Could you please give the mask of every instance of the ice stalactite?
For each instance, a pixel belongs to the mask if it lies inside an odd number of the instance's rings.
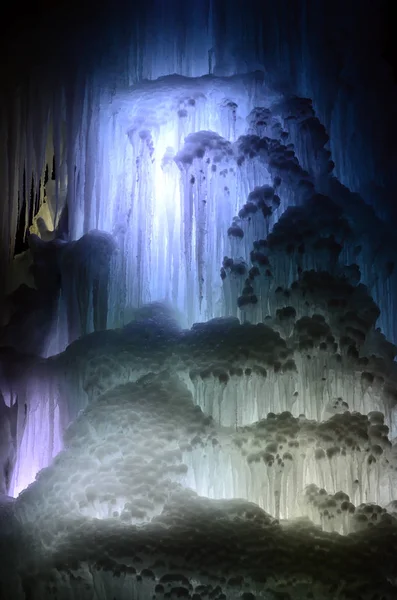
[[[1,425],[0,464],[0,493],[7,496],[11,489],[11,479],[17,455],[17,431],[18,409],[18,400],[11,397],[11,404],[7,405],[6,401],[1,393],[0,400],[0,421]]]
[[[52,461],[62,448],[62,430],[60,410],[58,403],[58,394],[57,385],[54,381],[43,379],[39,377],[30,377],[26,383],[24,414],[26,420],[21,431],[21,436],[18,440],[18,447],[17,458],[9,491],[10,495],[17,496],[22,490],[26,488],[36,475]]]
[[[7,428],[2,432],[11,436],[9,447],[9,474],[7,488],[4,493],[15,496],[32,482],[39,471],[47,466],[59,452],[62,446],[62,431],[64,427],[64,416],[59,404],[58,384],[55,375],[44,362],[32,356],[19,354],[7,348],[7,352],[3,352],[0,359],[0,388],[6,411],[5,420],[1,422]],[[4,442],[7,437],[1,436]]]

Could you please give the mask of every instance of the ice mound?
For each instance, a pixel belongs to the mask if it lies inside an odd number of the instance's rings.
[[[219,319],[197,324],[190,330],[178,331],[174,322],[158,316],[139,317],[120,330],[97,332],[75,342],[62,354],[50,361],[50,365],[61,381],[65,402],[70,408],[69,418],[74,419],[77,403],[83,408],[89,400],[121,383],[134,381],[147,374],[166,370],[177,374],[193,391],[196,381],[207,381],[225,387],[231,377],[235,381],[251,375],[265,381],[268,369],[270,373],[282,371],[287,373],[295,369],[284,340],[276,332],[262,324],[255,325],[245,324],[241,325],[237,319]],[[200,398],[195,394],[195,399],[200,404]]]
[[[210,501],[185,492],[173,495],[160,515],[149,524],[138,527],[110,521],[85,521],[69,525],[69,533],[57,549],[48,554],[38,549],[34,560],[28,552],[20,564],[19,581],[34,600],[52,598],[56,589],[73,597],[98,593],[105,597],[110,593],[124,600],[136,594],[165,598],[174,596],[198,599],[210,595],[220,598],[237,595],[248,600],[254,598],[306,597],[314,592],[326,600],[334,600],[336,593],[340,599],[378,597],[380,592],[388,600],[393,598],[393,580],[395,576],[395,525],[379,523],[357,534],[345,537],[324,533],[303,520],[281,525],[263,511],[249,503]],[[374,553],[383,561],[373,559]]]
[[[32,485],[19,496],[16,506],[17,515],[23,523],[41,520],[57,523],[84,516],[118,519],[125,523],[146,522],[160,512],[170,493],[183,481],[187,468],[183,463],[180,445],[187,444],[209,426],[210,420],[192,402],[190,394],[176,381],[167,382],[168,376],[164,375],[153,380],[149,375],[137,384],[126,384],[100,396],[87,407],[68,428],[64,436],[64,449],[55,459],[52,466],[40,472]],[[37,515],[34,507],[41,507]]]
[[[237,318],[218,319],[194,325],[191,330],[180,330],[168,308],[158,304],[146,306],[135,313],[135,319],[122,329],[96,332],[77,340],[62,355],[40,362],[33,360],[28,368],[10,367],[7,361],[8,380],[3,382],[3,394],[17,388],[27,399],[27,421],[20,415],[18,444],[20,449],[13,489],[22,490],[62,447],[62,432],[91,402],[121,385],[136,382],[147,375],[167,372],[184,384],[191,394],[194,403],[220,427],[237,428],[262,420],[270,413],[291,412],[295,418],[304,413],[309,420],[328,418],[337,413],[379,411],[385,415],[385,426],[391,427],[396,398],[396,375],[392,360],[394,349],[373,329],[377,308],[362,286],[351,286],[346,279],[334,278],[328,274],[310,272],[303,273],[299,281],[289,289],[276,291],[275,318],[266,319],[266,324],[240,324]],[[200,474],[197,485],[201,492],[211,496],[208,486],[212,476]],[[44,454],[37,444],[37,431],[48,441],[48,450]],[[228,498],[236,488],[229,478],[226,493],[219,484],[217,495],[225,493]],[[370,479],[363,481],[363,494],[357,502],[365,501]],[[213,455],[212,461],[222,470],[222,460]],[[339,485],[354,498],[348,483]],[[247,490],[249,477],[244,470],[246,480],[240,489]],[[316,477],[316,483],[323,488],[325,484]],[[204,466],[201,473],[206,473],[209,466]],[[254,497],[260,499],[258,487]],[[371,354],[376,347],[379,356]]]
[[[178,321],[180,316],[171,305],[164,302],[154,302],[132,310],[131,311],[131,322],[124,327],[126,333],[131,327],[132,331],[136,325],[143,324],[148,327],[152,326],[162,330],[170,335],[174,332],[176,334],[181,328]]]
[[[316,484],[332,493],[344,490],[353,503],[376,502],[389,503],[393,498],[389,482],[397,466],[388,436],[388,429],[380,413],[371,413],[368,417],[346,411],[320,423],[285,412],[278,415],[271,413],[264,419],[247,427],[221,427],[194,404],[192,395],[175,373],[172,377],[164,371],[114,388],[94,398],[64,433],[64,449],[55,459],[52,465],[38,474],[35,482],[20,495],[16,503],[16,513],[21,523],[53,522],[56,527],[62,522],[77,521],[84,517],[118,520],[126,524],[145,523],[160,513],[170,495],[182,486],[191,488],[202,495],[217,499],[244,498],[268,509],[277,518],[293,517],[302,514],[305,485]],[[353,527],[343,522],[335,525],[335,530],[345,534]]]

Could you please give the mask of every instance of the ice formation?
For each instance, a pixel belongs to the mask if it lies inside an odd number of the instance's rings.
[[[272,2],[152,0],[134,8],[125,3],[92,22],[91,44],[81,7],[81,29],[65,14],[64,30],[73,29],[73,38],[45,27],[46,49],[36,48],[31,65],[20,65],[20,79],[11,68],[0,100],[0,184],[5,200],[0,206],[1,279],[0,312],[0,600],[84,599],[291,600],[394,600],[397,593],[397,476],[396,259],[392,196],[395,174],[382,150],[388,134],[370,85],[364,94],[362,66],[377,50],[378,14],[364,2],[356,19],[337,1],[346,23],[341,30],[324,1]],[[395,94],[380,60],[374,78],[379,94]]]

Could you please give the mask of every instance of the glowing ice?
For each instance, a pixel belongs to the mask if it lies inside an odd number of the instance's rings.
[[[395,597],[395,539],[396,404],[397,392],[396,341],[394,233],[354,191],[360,190],[372,202],[369,180],[376,180],[374,162],[360,141],[356,118],[344,119],[342,107],[351,100],[337,87],[345,76],[343,70],[328,88],[311,49],[334,43],[334,31],[297,29],[298,21],[309,25],[321,6],[280,19],[285,3],[269,3],[265,22],[256,10],[240,10],[239,1],[186,3],[176,0],[178,20],[167,3],[158,0],[141,7],[134,17],[134,34],[117,29],[93,47],[94,63],[82,59],[74,79],[57,75],[50,95],[51,75],[32,76],[29,86],[21,85],[5,110],[10,122],[1,122],[0,182],[7,201],[1,204],[1,242],[9,259],[29,233],[29,249],[4,270],[8,298],[2,313],[0,344],[13,347],[0,355],[0,490],[19,497],[13,502],[0,498],[2,577],[16,598],[83,597],[197,598],[314,597],[318,598]],[[112,53],[117,32],[124,41],[119,59]],[[22,525],[24,552],[13,551]],[[351,157],[361,156],[363,168],[350,169]],[[362,120],[372,126],[373,110]],[[338,55],[346,52],[338,36]]]

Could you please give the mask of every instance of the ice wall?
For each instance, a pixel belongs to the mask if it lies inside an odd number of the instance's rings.
[[[55,55],[63,61],[65,74],[75,69],[77,56],[81,73],[74,73],[68,84],[71,120],[77,121],[83,109],[81,87],[90,71],[98,64],[96,71],[103,73],[102,82],[110,77],[118,83],[123,82],[133,83],[146,78],[153,79],[167,74],[176,73],[189,76],[199,76],[210,72],[222,75],[248,71],[265,65],[271,81],[289,86],[288,91],[313,98],[319,109],[321,119],[330,131],[332,120],[337,133],[339,128],[343,137],[351,139],[350,128],[354,124],[349,120],[343,121],[338,114],[347,114],[344,110],[346,94],[338,95],[340,83],[338,77],[348,60],[352,66],[343,81],[349,76],[349,84],[373,103],[370,90],[373,85],[361,90],[359,66],[366,61],[357,64],[361,38],[365,38],[367,57],[375,46],[379,28],[376,14],[368,18],[369,4],[360,5],[360,15],[354,11],[355,2],[344,3],[334,13],[337,17],[322,11],[318,3],[301,3],[287,9],[282,3],[267,5],[264,16],[262,3],[252,1],[248,7],[237,1],[226,8],[223,2],[198,4],[187,11],[181,2],[174,0],[171,5],[161,2],[151,2],[143,9],[136,9],[136,14],[126,14],[127,7],[107,14],[106,27],[101,27],[101,19],[97,17],[93,24],[109,43],[99,44],[99,36],[92,35],[90,50],[84,42],[88,35],[84,31],[84,12],[81,16],[82,24],[78,27],[66,20],[64,34],[67,38],[68,26],[74,26],[74,46],[65,57],[66,40],[60,36],[54,46]],[[41,85],[37,90],[30,81],[30,96],[33,100],[37,117],[47,119],[50,105],[59,113],[60,89],[56,93],[53,101],[49,92],[50,87]],[[22,121],[21,116],[26,114],[26,95],[22,94],[18,103],[14,104],[15,118],[3,124],[18,136],[18,128],[33,140],[29,132],[39,120]],[[46,44],[36,44],[35,49],[39,55],[35,59],[37,82],[43,79],[43,65],[47,63],[47,80],[59,63],[47,61],[47,49],[52,33],[47,31]],[[354,169],[361,177],[374,172],[374,168]],[[15,159],[23,148],[15,138]],[[163,36],[152,34],[161,21]],[[43,151],[37,145],[31,149],[41,159]],[[131,29],[119,26],[122,22],[135,22]],[[348,150],[362,147],[352,140]],[[335,18],[344,23],[342,28],[335,27]],[[376,77],[379,69],[371,69],[370,76]],[[332,40],[328,48],[324,48],[324,39]],[[341,138],[338,134],[332,137],[334,145]],[[52,89],[59,78],[59,68],[57,77],[51,81]],[[367,152],[366,156],[360,154],[360,159],[372,160]],[[326,83],[322,86],[325,71],[329,73]],[[71,140],[76,135],[70,122]],[[62,161],[57,147],[57,164]],[[342,30],[338,40],[335,30]],[[329,69],[322,68],[325,60]],[[348,102],[355,102],[350,94]],[[178,13],[178,22],[172,17]],[[347,165],[347,159],[338,161]],[[59,131],[52,134],[59,137]],[[323,95],[321,89],[328,90]]]
[[[70,160],[76,145],[86,144],[78,133],[82,119],[87,119],[86,126],[94,134],[96,113],[95,102],[102,87],[112,91],[130,84],[175,73],[194,78],[210,73],[223,76],[264,68],[270,85],[283,92],[312,98],[316,112],[331,135],[332,153],[336,160],[338,177],[351,189],[359,192],[383,215],[391,213],[386,191],[394,182],[391,161],[382,148],[382,140],[393,139],[390,123],[381,116],[392,112],[394,91],[389,73],[379,54],[381,12],[373,11],[370,2],[338,2],[333,10],[317,2],[303,1],[291,6],[284,2],[264,4],[253,0],[247,4],[239,0],[195,3],[188,10],[181,1],[164,2],[160,0],[146,3],[144,7],[123,5],[119,11],[112,11],[104,4],[97,14],[80,11],[78,20],[63,15],[64,29],[59,35],[45,25],[50,16],[42,15],[44,35],[32,38],[10,28],[10,47],[34,47],[31,64],[25,56],[21,65],[18,61],[19,53],[15,52],[15,67],[8,74],[2,105],[3,148],[11,162],[2,166],[2,187],[9,192],[4,214],[2,239],[9,240],[11,257],[19,212],[17,199],[25,166],[28,180],[33,170],[35,190],[44,171],[44,158],[52,165],[52,153],[56,156],[56,180],[61,190],[68,147]],[[18,69],[28,77],[18,80],[18,89],[13,89]],[[68,178],[73,180],[74,164],[69,164]],[[367,144],[377,148],[373,153],[364,150]],[[48,55],[50,45],[53,49],[52,61]],[[66,118],[66,131],[59,123]],[[66,146],[61,143],[65,134],[68,140]],[[89,15],[91,29],[86,28]],[[25,223],[29,209],[20,207],[26,212]],[[47,147],[47,130],[50,135]]]
[[[58,278],[60,290],[52,290],[52,321],[47,322],[48,340],[41,351],[45,355],[59,351],[81,334],[126,323],[133,309],[149,301],[168,301],[179,309],[184,325],[226,314],[251,318],[246,311],[250,285],[242,295],[245,264],[260,262],[270,277],[261,292],[258,309],[265,312],[254,317],[262,319],[269,313],[267,296],[279,286],[290,285],[302,269],[334,270],[357,262],[362,277],[381,309],[380,327],[395,340],[395,322],[389,318],[391,292],[396,285],[392,231],[358,195],[353,194],[333,177],[327,134],[314,113],[310,100],[284,96],[269,89],[261,71],[242,76],[189,78],[171,76],[114,92],[98,91],[91,80],[83,89],[80,129],[68,161],[75,163],[73,172],[64,164],[54,170],[65,174],[69,170],[68,199],[65,205],[65,183],[49,178],[41,190],[43,201],[30,229],[30,246],[34,257],[35,285],[40,289],[40,253],[53,247],[54,281]],[[279,252],[280,228],[271,239],[270,254],[259,248],[287,207],[306,205],[299,218],[310,219],[320,233],[315,241],[302,230],[297,255],[293,252],[287,262]],[[99,258],[94,230],[114,236]],[[16,260],[10,278],[10,292],[23,277],[22,262]],[[287,212],[283,220],[286,237],[297,216]],[[383,247],[379,252],[378,231],[382,231]],[[62,238],[75,242],[84,236],[84,242],[64,244]],[[78,269],[72,266],[76,260],[81,263]],[[224,280],[229,269],[232,275]],[[67,102],[61,112],[67,112]]]
[[[65,446],[50,467],[40,472],[35,483],[22,492],[11,509],[6,507],[12,527],[8,542],[24,541],[24,550],[12,553],[18,567],[7,571],[2,579],[3,589],[12,585],[16,597],[51,598],[61,590],[73,598],[85,593],[101,599],[114,592],[127,599],[136,591],[144,598],[153,593],[190,594],[207,580],[213,560],[217,566],[210,580],[221,590],[240,593],[242,588],[265,598],[272,594],[287,593],[295,599],[315,588],[319,598],[334,598],[336,574],[342,569],[345,575],[337,595],[344,599],[362,589],[376,597],[393,598],[395,502],[389,503],[396,462],[381,412],[372,412],[367,416],[346,411],[342,403],[334,408],[337,414],[322,423],[286,412],[269,416],[245,427],[222,427],[202,411],[180,379],[185,370],[183,363],[218,365],[218,376],[225,379],[219,365],[228,348],[230,377],[242,377],[230,363],[236,346],[221,341],[232,329],[248,364],[266,355],[263,327],[220,321],[200,326],[198,331],[179,333],[165,342],[159,331],[143,344],[149,323],[131,330],[92,335],[74,343],[60,361],[87,373],[80,381],[90,401],[66,431]],[[244,407],[248,387],[243,382],[229,381],[234,391],[225,394],[222,401]],[[355,574],[354,567],[369,561],[364,577]],[[151,373],[135,381],[141,367],[150,365]],[[260,562],[268,557],[266,573],[253,562],[255,555]],[[249,554],[248,574],[241,564],[242,552]],[[383,558],[381,570],[378,560],[369,560],[374,551]],[[131,369],[133,353],[138,355],[137,369]],[[238,533],[236,556],[230,551]],[[208,339],[208,345],[196,342],[199,335]],[[142,337],[132,345],[131,335]],[[288,566],[282,566],[288,552]],[[235,364],[245,364],[240,356]],[[74,373],[72,383],[80,380]],[[266,361],[271,359],[269,346]],[[259,507],[266,506],[271,515]]]
[[[133,9],[127,6],[91,17],[89,34],[82,7],[77,20],[66,10],[62,32],[46,31],[46,51],[35,45],[32,65],[24,64],[20,82],[11,69],[2,95],[0,184],[7,200],[0,205],[2,276],[6,294],[0,332],[0,491],[20,497],[0,502],[0,549],[10,563],[0,565],[0,595],[27,598],[79,597],[236,598],[395,598],[396,401],[397,397],[395,294],[397,288],[393,226],[386,220],[395,213],[385,191],[394,189],[395,177],[385,152],[388,105],[395,96],[387,73],[374,53],[380,24],[369,3],[333,3],[332,11],[322,2],[195,2],[155,0]],[[364,40],[366,62],[358,56]]]
[[[381,501],[384,506],[393,499],[393,458],[388,434],[395,435],[395,406],[397,376],[393,359],[396,350],[376,333],[373,323],[364,321],[374,306],[362,289],[353,287],[344,279],[334,279],[328,274],[305,272],[288,297],[289,307],[277,309],[274,319],[267,319],[267,324],[240,324],[237,318],[218,319],[196,325],[190,330],[181,330],[169,310],[158,303],[136,311],[134,320],[122,329],[96,332],[77,340],[62,354],[31,367],[19,384],[27,399],[27,422],[22,426],[13,493],[20,489],[24,476],[30,484],[40,467],[46,466],[59,449],[63,431],[84,411],[96,410],[97,402],[118,387],[126,409],[130,387],[123,386],[140,383],[144,399],[146,395],[145,382],[154,378],[160,385],[156,393],[160,403],[163,393],[173,394],[167,383],[169,375],[182,386],[186,407],[195,405],[208,417],[217,440],[213,453],[208,432],[198,437],[187,455],[180,456],[180,463],[189,466],[186,485],[207,496],[217,498],[245,497],[284,517],[302,514],[300,506],[296,506],[297,494],[303,494],[306,485],[314,484],[332,494],[342,490],[356,503]],[[272,483],[266,486],[259,474],[251,470],[263,459],[269,469],[285,454],[289,470],[282,478],[285,484],[279,494],[283,509],[275,509]],[[76,434],[73,438],[82,452],[86,442]],[[117,394],[110,404],[117,414]],[[98,433],[98,449],[105,442]],[[108,435],[117,437],[117,426]],[[317,290],[310,287],[316,282],[322,286]],[[158,414],[160,409],[154,408],[148,414]],[[311,313],[312,305],[319,312]]]
[[[230,13],[204,8],[197,21],[205,24],[203,42],[214,41],[208,54],[208,73],[197,49],[194,35],[190,49],[199,58],[192,72],[192,59],[177,65],[179,38],[167,52],[167,68],[191,75],[170,75],[142,82],[146,75],[153,79],[160,74],[159,52],[141,50],[140,72],[135,71],[138,45],[128,55],[128,69],[124,62],[103,62],[89,72],[83,62],[75,73],[37,90],[31,80],[28,97],[20,96],[8,126],[16,149],[7,172],[9,199],[26,189],[26,173],[33,172],[32,194],[13,206],[24,207],[25,219],[13,213],[9,222],[26,229],[32,214],[30,241],[37,301],[41,301],[47,277],[39,267],[47,268],[49,254],[54,257],[45,343],[37,351],[44,356],[58,352],[81,335],[125,324],[138,306],[152,300],[166,300],[180,311],[183,326],[226,314],[256,323],[272,318],[284,336],[295,335],[297,345],[307,343],[304,319],[317,319],[316,326],[325,330],[321,343],[338,343],[354,358],[360,359],[361,346],[356,339],[365,338],[367,354],[377,354],[384,341],[376,331],[366,337],[367,316],[353,310],[337,318],[358,321],[358,329],[340,334],[338,342],[326,340],[329,325],[317,320],[327,312],[315,296],[308,311],[299,296],[291,302],[284,300],[294,295],[303,271],[325,271],[356,286],[361,277],[381,309],[381,326],[394,339],[391,292],[395,287],[392,256],[388,248],[380,257],[373,222],[388,235],[388,229],[366,205],[333,177],[327,134],[308,100],[290,96],[270,72],[263,72],[262,25],[251,13],[244,14],[244,26],[240,29]],[[316,378],[323,368],[321,354],[315,360],[297,357],[303,382],[288,382],[285,393],[272,394],[275,409],[289,408],[292,384],[298,396],[294,407],[304,409],[305,381]],[[335,349],[332,383],[317,385],[315,394],[327,402],[342,395],[340,381],[344,375]],[[347,403],[365,412],[372,402],[386,412],[391,408],[377,399],[355,392],[361,374],[350,378]],[[19,321],[23,305],[2,340],[21,348],[25,342]],[[23,279],[20,260],[10,276],[10,291]],[[249,51],[240,39],[242,32],[252,32],[256,42]],[[321,418],[321,404],[314,398],[309,414]],[[229,33],[238,30],[233,45],[222,37],[225,25]],[[287,61],[287,45],[278,48],[279,61]],[[372,329],[379,314],[375,307],[367,322]],[[206,394],[199,384],[195,393],[201,404]],[[46,124],[41,135],[35,128],[42,115]],[[41,332],[41,321],[32,322],[28,330]],[[157,16],[168,21],[159,3]],[[301,44],[305,32],[290,39]],[[322,288],[321,278],[311,284]],[[265,414],[254,410],[255,419]],[[32,270],[28,260],[25,269]]]

